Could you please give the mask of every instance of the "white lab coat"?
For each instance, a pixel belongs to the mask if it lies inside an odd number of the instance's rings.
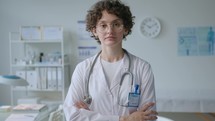
[[[72,76],[71,83],[69,90],[64,103],[64,111],[67,121],[119,121],[119,116],[127,115],[141,107],[148,102],[156,102],[155,93],[154,82],[154,78],[151,67],[149,63],[129,53],[131,60],[131,71],[134,77],[134,84],[140,84],[141,89],[139,108],[129,107],[123,107],[118,105],[118,99],[119,83],[123,73],[128,70],[129,63],[127,55],[123,58],[122,65],[115,76],[109,87],[108,85],[101,64],[100,59],[97,59],[96,63],[94,66],[92,74],[90,75],[89,88],[89,92],[92,98],[92,103],[89,105],[90,111],[83,109],[78,109],[73,105],[78,101],[83,101],[86,94],[86,83],[90,67],[95,57],[95,56],[88,59],[82,62],[77,65]],[[120,89],[120,101],[127,98],[128,94],[130,91],[130,84],[129,77],[126,77],[123,81],[123,85]],[[154,106],[153,109],[156,110],[156,106]]]

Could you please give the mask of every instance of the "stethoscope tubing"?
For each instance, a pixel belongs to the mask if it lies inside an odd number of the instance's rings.
[[[95,64],[99,56],[102,51],[100,51],[96,56],[93,62],[89,71],[89,73],[86,84],[86,97],[90,97],[89,92],[89,84],[90,76],[93,70]]]
[[[90,104],[92,100],[92,98],[89,93],[89,86],[90,76],[93,70],[95,64],[98,58],[102,51],[101,51],[96,55],[95,59],[94,59],[89,71],[89,73],[86,84],[86,94],[84,98],[85,98],[84,101],[86,104]],[[129,61],[128,71],[124,72],[122,76],[120,81],[120,85],[119,89],[120,90],[124,79],[126,75],[129,75],[131,78],[131,88],[133,84],[133,75],[130,70],[131,66],[131,61],[130,57],[128,53],[124,48],[123,50],[128,57]],[[118,92],[119,95],[119,90]]]

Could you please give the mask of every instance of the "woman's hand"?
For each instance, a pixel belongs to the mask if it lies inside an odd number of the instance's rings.
[[[85,102],[80,101],[78,103],[77,101],[74,105],[75,107],[79,109],[84,108],[82,109],[90,110],[87,105],[88,104],[83,103]]]
[[[128,116],[124,116],[120,117],[120,121],[145,121],[152,120],[156,120],[157,118],[158,113],[156,111],[150,110],[151,107],[155,105],[156,104],[151,102],[145,105],[144,106],[144,107],[139,110],[134,112]]]

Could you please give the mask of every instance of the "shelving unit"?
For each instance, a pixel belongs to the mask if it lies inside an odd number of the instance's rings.
[[[58,26],[50,26],[54,29],[49,31],[48,35],[50,39],[45,39],[43,31],[43,25],[38,27],[42,29],[38,32],[41,32],[41,39],[23,39],[22,35],[22,31],[18,32],[9,32],[10,46],[10,73],[21,77],[27,80],[29,84],[28,88],[22,87],[14,87],[10,90],[13,92],[13,105],[16,105],[18,100],[26,98],[29,99],[37,98],[40,104],[41,103],[49,101],[51,103],[63,103],[67,91],[69,86],[69,76],[70,67],[68,58],[68,54],[65,50],[65,44],[63,38],[63,28]],[[61,35],[60,40],[59,38],[53,39],[55,35],[51,35],[57,33],[55,32],[59,32],[57,34]],[[25,35],[28,35],[28,30],[25,30]],[[54,30],[58,30],[53,32],[55,33],[50,33]]]

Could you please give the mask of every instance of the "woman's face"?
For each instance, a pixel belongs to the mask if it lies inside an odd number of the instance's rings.
[[[93,31],[93,34],[100,39],[98,40],[100,41],[102,46],[111,46],[109,47],[116,46],[121,46],[124,33],[125,35],[127,31],[125,30],[123,25],[123,21],[115,15],[114,14],[110,14],[106,11],[103,11],[102,13],[102,17],[98,22],[96,27]]]

